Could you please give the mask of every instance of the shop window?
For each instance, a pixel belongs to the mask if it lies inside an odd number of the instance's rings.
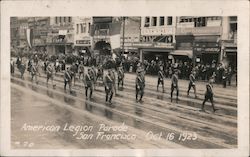
[[[152,17],[152,26],[156,26],[157,24],[157,17]]]
[[[149,27],[150,25],[150,17],[145,17],[145,23],[144,27]]]
[[[168,17],[167,20],[168,18],[167,22],[167,25],[172,25],[172,17]]]
[[[165,18],[164,17],[160,17],[160,26],[163,26],[165,22]]]

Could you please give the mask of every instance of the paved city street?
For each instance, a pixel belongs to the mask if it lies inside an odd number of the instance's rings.
[[[82,81],[76,80],[76,84],[73,87],[73,93],[64,90],[63,72],[59,72],[55,75],[54,82],[57,84],[55,89],[52,88],[51,81],[46,87],[46,76],[43,72],[38,79],[38,84],[31,82],[31,77],[27,71],[24,75],[24,80],[20,79],[20,73],[17,71],[11,78],[11,127],[12,135],[11,139],[13,148],[28,148],[32,149],[37,148],[74,148],[78,149],[93,148],[180,148],[184,147],[189,148],[237,148],[237,89],[235,85],[225,88],[220,85],[214,85],[214,95],[215,108],[220,109],[213,114],[210,102],[207,102],[205,108],[206,112],[200,112],[201,105],[204,98],[204,94],[206,89],[205,82],[197,82],[196,86],[198,98],[195,99],[192,89],[188,98],[187,93],[188,80],[179,80],[180,93],[178,102],[174,99],[170,102],[170,79],[165,79],[165,93],[156,90],[157,77],[146,75],[146,80],[145,95],[142,102],[136,102],[135,97],[135,79],[136,75],[132,73],[125,73],[125,77],[124,88],[117,90],[117,94],[113,99],[112,107],[105,104],[105,94],[104,87],[99,80],[96,89],[93,93],[93,99],[89,100],[85,100],[85,90]],[[108,126],[118,126],[125,125],[129,128],[121,134],[137,136],[136,138],[128,140],[121,139],[101,140],[95,137],[100,129],[100,124],[104,124]],[[74,132],[62,130],[67,125],[81,126],[79,125],[94,126],[90,132],[94,134],[94,138],[90,139],[82,139],[84,136],[80,133],[74,136]],[[58,131],[30,130],[25,130],[25,124],[30,125],[59,126],[62,128]],[[103,134],[112,134],[112,131],[108,131]]]

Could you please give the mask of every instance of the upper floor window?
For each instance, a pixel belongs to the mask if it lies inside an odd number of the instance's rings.
[[[79,24],[77,24],[76,34],[77,33],[78,35],[79,31]]]
[[[206,26],[206,24],[207,18],[203,17],[197,17],[199,18],[194,18],[194,23],[195,27],[202,27]]]
[[[165,22],[165,18],[164,17],[160,17],[160,26],[163,26]]]
[[[145,17],[145,23],[144,27],[149,27],[150,25],[150,17]]]
[[[68,17],[68,21],[69,23],[73,20],[72,19],[71,17]]]
[[[167,22],[167,25],[172,25],[172,17],[168,17],[167,20],[168,18]]]
[[[156,26],[157,24],[157,17],[152,17],[152,26]]]

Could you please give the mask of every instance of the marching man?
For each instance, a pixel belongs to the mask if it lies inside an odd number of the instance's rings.
[[[91,69],[90,73],[91,71],[91,75],[93,83],[94,89],[96,88],[96,74],[97,76],[96,71],[94,66],[92,66]]]
[[[84,78],[84,68],[83,61],[81,61],[79,67],[78,71],[79,73],[79,80],[81,80],[81,76],[82,74]]]
[[[157,90],[158,91],[159,84],[163,85],[162,86],[162,91],[164,94],[164,81],[163,68],[164,67],[160,66],[160,70],[158,72],[158,77]]]
[[[202,104],[201,111],[204,112],[205,112],[205,111],[204,107],[207,100],[211,100],[210,101],[212,105],[213,111],[214,112],[219,109],[215,109],[213,101],[213,87],[212,82],[213,82],[211,78],[210,79],[207,85],[206,84],[206,89],[205,98]]]
[[[112,101],[111,103],[113,95],[113,89],[114,91],[113,86],[114,85],[113,81],[111,69],[109,69],[107,74],[106,75],[104,79],[105,90],[106,94],[106,104],[108,101],[111,105],[112,103]]]
[[[72,93],[72,77],[70,72],[69,67],[68,67],[65,72],[64,75],[64,89],[66,92],[66,87],[68,83],[69,87],[70,93]]]
[[[172,76],[171,83],[172,81],[171,86],[171,103],[172,101],[173,93],[176,88],[176,100],[177,102],[179,93],[178,82],[178,70],[176,69],[174,74]]]
[[[87,100],[92,98],[93,88],[93,79],[94,79],[92,74],[91,69],[88,69],[88,71],[85,76],[84,78],[85,90],[85,95]],[[89,98],[88,96],[88,90],[90,90]]]
[[[30,69],[31,71],[31,80],[33,83],[34,76],[35,78],[36,84],[38,84],[37,76],[38,72],[38,64],[33,63],[30,68],[32,69]]]
[[[123,89],[124,79],[124,72],[122,67],[119,67],[118,72],[118,89],[121,82],[121,84]]]
[[[113,68],[111,71],[111,76],[113,84],[112,86],[114,91],[115,95],[117,95],[116,84],[116,76],[115,71]]]
[[[137,71],[136,84],[136,100],[138,103],[138,94],[140,94],[140,98],[139,100],[141,103],[144,93],[145,83],[145,79],[143,74],[142,72],[143,70],[142,69]]]
[[[53,81],[54,75],[53,77],[54,73],[53,75],[54,70],[52,64],[50,63],[47,67],[46,71],[47,73],[47,88],[48,86],[49,79],[51,79],[53,87],[54,89],[56,85],[56,83],[55,85]]]
[[[189,84],[187,94],[189,97],[189,92],[191,88],[191,86],[194,90],[195,98],[197,98],[196,90],[195,81],[195,71],[193,70],[190,75],[189,78]]]

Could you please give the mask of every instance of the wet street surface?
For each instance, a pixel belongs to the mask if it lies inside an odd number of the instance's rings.
[[[57,87],[53,89],[51,83],[46,87],[46,76],[43,72],[39,78],[38,84],[32,83],[30,75],[26,72],[23,81],[18,73],[11,77],[11,134],[12,148],[46,149],[69,148],[81,149],[94,148],[153,148],[180,148],[184,147],[189,148],[237,148],[237,87],[223,88],[216,84],[214,88],[215,94],[215,107],[220,109],[213,114],[210,102],[207,102],[205,107],[206,112],[199,112],[204,97],[205,87],[205,82],[197,82],[197,92],[198,98],[195,99],[191,89],[189,98],[186,94],[188,81],[180,80],[180,92],[179,101],[176,101],[174,96],[173,102],[170,101],[170,80],[166,78],[165,85],[165,93],[161,93],[161,87],[157,93],[156,88],[156,78],[146,76],[146,84],[145,95],[142,102],[138,103],[135,100],[135,75],[131,74],[125,74],[125,81],[124,88],[117,90],[117,95],[113,97],[113,102],[112,106],[105,104],[105,94],[103,85],[99,82],[93,93],[93,99],[89,100],[85,99],[84,88],[83,83],[77,79],[73,89],[74,93],[70,94],[68,90],[64,91],[63,73],[57,73],[54,79]],[[119,126],[126,130],[102,130],[102,125],[111,126]],[[67,126],[83,126],[87,129],[83,131],[76,131],[77,129],[71,131],[67,130]],[[123,139],[118,139],[114,138],[118,134]],[[106,139],[110,137],[114,139]]]

